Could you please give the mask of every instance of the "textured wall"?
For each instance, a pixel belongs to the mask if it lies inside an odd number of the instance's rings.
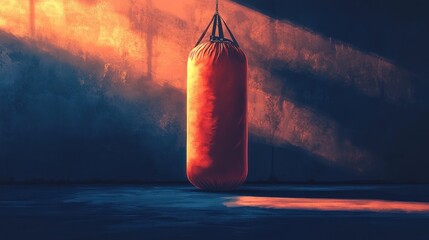
[[[50,0],[19,1],[14,0],[3,0],[0,14],[0,180],[7,180],[185,180],[185,120],[186,68],[187,56],[214,12],[213,1],[185,0],[173,3],[168,0],[136,0],[124,1],[78,0],[72,1]],[[428,101],[425,93],[429,88],[422,77],[384,58],[359,49],[285,20],[278,20],[234,2],[220,1],[221,13],[229,25],[249,59],[249,120],[250,127],[249,180],[329,181],[368,180],[429,181],[424,169],[429,169],[424,152],[427,140]]]

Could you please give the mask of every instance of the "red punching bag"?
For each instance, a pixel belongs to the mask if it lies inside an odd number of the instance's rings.
[[[248,144],[247,115],[247,59],[225,22],[217,11],[189,56],[187,70],[187,176],[190,182],[197,188],[208,190],[230,190],[238,187],[246,180],[248,169],[247,148]],[[209,41],[199,44],[212,24],[213,26],[212,34]],[[222,23],[228,31],[232,40],[224,38]]]

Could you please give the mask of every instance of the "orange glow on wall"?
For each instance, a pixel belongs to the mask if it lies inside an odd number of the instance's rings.
[[[30,10],[29,9],[30,13],[29,15],[30,27],[30,35],[33,36],[34,36],[35,32],[35,0],[30,0],[30,4],[29,8]]]
[[[347,86],[353,86],[360,94],[370,97],[380,97],[390,104],[397,105],[405,104],[413,101],[412,91],[403,91],[411,88],[411,77],[408,72],[385,59],[375,55],[363,52],[348,45],[330,39],[286,21],[276,20],[238,4],[225,0],[219,4],[225,19],[235,31],[236,38],[241,39],[241,47],[249,58],[249,75],[248,108],[249,132],[270,141],[274,145],[290,144],[329,161],[329,164],[345,166],[357,173],[371,170],[376,165],[378,158],[368,150],[355,144],[350,136],[341,132],[341,126],[328,115],[322,115],[312,109],[282,97],[281,88],[282,79],[272,73],[278,64],[294,71],[306,71],[325,77],[327,82]],[[105,65],[103,74],[114,68],[118,73],[118,83],[135,90],[134,94],[146,94],[139,84],[140,81],[149,82],[161,87],[172,87],[186,93],[186,62],[188,54],[213,11],[213,1],[205,0],[183,0],[174,3],[170,0],[131,0],[127,1],[55,0],[2,0],[0,11],[0,30],[8,32],[27,41],[35,47],[49,52],[56,57],[61,57],[50,46],[64,50],[85,62],[88,56],[100,59]],[[131,97],[130,93],[117,88],[111,91],[126,97]]]
[[[381,212],[396,212],[419,213],[429,213],[429,203],[428,203],[393,201],[383,200],[361,199],[312,198],[293,198],[271,197],[240,196],[242,197],[236,197],[231,200],[224,203],[227,207],[254,207],[263,208],[284,209],[307,210],[332,211],[358,211]]]

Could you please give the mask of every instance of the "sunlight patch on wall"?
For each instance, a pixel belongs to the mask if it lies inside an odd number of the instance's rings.
[[[407,72],[381,57],[361,51],[341,42],[335,41],[288,22],[276,20],[238,4],[228,1],[222,1],[220,9],[225,19],[229,24],[249,60],[249,123],[251,133],[262,137],[275,146],[290,144],[322,157],[333,164],[346,165],[360,172],[373,167],[376,157],[367,150],[355,145],[348,135],[341,134],[341,125],[334,119],[302,104],[298,104],[292,99],[285,98],[282,89],[289,89],[288,84],[283,77],[274,73],[285,70],[295,73],[312,73],[314,83],[325,83],[351,87],[364,96],[383,99],[394,105],[408,104],[413,101],[413,90],[411,86],[411,77]],[[29,1],[4,0],[0,9],[0,29],[9,32],[18,37],[29,39],[35,46],[50,51],[46,44],[62,49],[85,60],[88,55],[104,61],[106,67],[103,74],[108,74],[112,69],[118,72],[118,81],[127,87],[123,90],[117,86],[116,92],[127,97],[134,97],[147,91],[138,84],[139,81],[151,82],[161,87],[172,87],[186,93],[186,59],[201,32],[212,16],[214,10],[213,1],[185,0],[176,5],[169,0],[89,1],[35,0],[35,37],[31,37],[29,23]]]

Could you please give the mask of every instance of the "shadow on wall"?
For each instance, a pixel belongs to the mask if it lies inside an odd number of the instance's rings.
[[[369,52],[385,57],[410,70],[428,76],[429,72],[427,68],[429,61],[427,57],[429,53],[429,34],[425,29],[429,21],[426,11],[428,2],[420,0],[413,0],[405,2],[400,0],[379,0],[375,1],[369,0],[329,0],[325,1],[305,0],[300,1],[284,0],[268,0],[264,1],[254,0],[232,0],[238,3],[262,13],[274,19],[287,20],[297,25],[314,31],[327,37],[351,44],[362,51]]]
[[[93,177],[92,172],[104,179],[116,174],[115,167],[122,167],[115,179],[162,180],[184,180],[184,144],[186,57],[213,12],[211,1],[185,0],[176,5],[166,0],[132,0],[119,4],[115,1],[77,1],[35,0],[35,20],[28,26],[29,9],[16,1],[9,1],[0,11],[0,28],[18,37],[16,45],[1,43],[3,60],[2,71],[13,85],[2,85],[2,98],[8,99],[11,95],[10,90],[28,106],[27,119],[35,118],[44,128],[37,130],[38,142],[47,140],[57,129],[75,134],[70,143],[64,144],[56,139],[58,151],[47,146],[33,155],[66,169],[59,158],[69,158],[69,169],[96,169],[84,177]],[[327,181],[370,180],[429,181],[421,169],[427,165],[422,150],[426,148],[428,142],[418,137],[403,138],[425,126],[411,126],[416,122],[420,122],[428,111],[428,100],[425,93],[429,88],[421,78],[381,57],[358,50],[346,44],[326,38],[304,28],[283,20],[277,20],[233,2],[222,1],[220,9],[248,56],[249,62],[249,122],[251,135],[249,148],[250,180]],[[82,94],[81,105],[64,103],[67,109],[73,106],[75,114],[59,114],[56,121],[31,99],[42,89],[47,95],[62,98],[71,94]],[[114,153],[103,154],[84,154],[85,150],[63,150],[63,146],[74,145],[82,141],[106,142],[106,149],[115,148]],[[91,102],[99,98],[109,115],[102,122]],[[61,170],[51,175],[57,178],[72,178],[77,171],[68,173]],[[14,115],[8,114],[3,120],[0,130],[7,132],[6,124],[12,124]],[[22,65],[28,68],[35,77],[21,76]],[[88,111],[86,120],[77,120],[74,116]],[[18,141],[8,141],[11,150],[19,147]],[[68,124],[55,127],[50,121],[64,122]],[[26,121],[14,123],[16,128],[27,125]],[[85,164],[76,167],[75,159],[81,159]],[[90,97],[89,93],[95,89],[100,96]],[[146,173],[139,172],[147,165],[152,169]],[[10,151],[7,155],[9,159],[19,159]],[[7,139],[19,136],[10,131]],[[65,140],[64,133],[58,133],[57,138]],[[94,85],[86,90],[79,89],[88,86],[88,81]],[[41,169],[38,177],[48,176]],[[4,104],[5,114],[12,110]],[[37,118],[38,111],[42,111],[44,117]],[[0,162],[7,166],[12,160]],[[141,159],[147,159],[148,163],[140,163]],[[31,145],[31,139],[22,141]],[[57,62],[51,68],[48,63]],[[36,83],[27,79],[39,79]],[[64,109],[61,103],[56,109]],[[42,68],[40,62],[47,62]],[[16,58],[20,53],[23,59]]]
[[[370,152],[374,158],[384,160],[384,165],[379,166],[386,173],[385,177],[393,181],[425,181],[426,174],[424,169],[428,169],[429,163],[426,159],[425,150],[428,146],[429,129],[426,124],[428,119],[427,107],[419,105],[423,102],[428,102],[425,98],[427,86],[420,86],[417,81],[414,86],[419,86],[413,94],[420,98],[413,103],[401,104],[395,104],[384,99],[382,89],[379,96],[368,96],[358,91],[352,86],[336,84],[322,76],[307,72],[295,72],[285,67],[286,63],[275,63],[272,73],[276,78],[274,82],[275,88],[263,87],[264,91],[273,96],[277,96],[280,101],[292,102],[298,107],[306,108],[320,116],[335,120],[337,127],[337,137],[345,142],[350,141],[352,145]],[[370,159],[360,159],[359,163],[354,162],[355,158],[351,157],[341,160],[342,164],[362,168],[371,167]],[[277,135],[282,136],[280,131]]]
[[[398,134],[390,146],[385,157],[386,165],[387,178],[394,181],[403,181],[428,182],[427,172],[429,168],[428,152],[427,151],[429,144],[429,128],[428,124],[429,120],[429,115],[427,111],[426,113],[418,116],[412,122],[408,122],[405,127],[398,131]]]
[[[120,80],[120,73],[111,68],[107,68],[99,59],[93,58],[82,59],[54,47],[45,44],[44,48],[54,55],[32,48],[33,43],[20,40],[5,33],[1,33],[2,73],[4,77],[0,89],[1,102],[0,107],[0,128],[1,132],[0,171],[1,181],[116,181],[120,182],[137,181],[176,181],[185,179],[184,172],[185,136],[182,115],[185,97],[183,93],[172,88],[158,86],[140,79],[126,79],[126,85]],[[343,170],[326,165],[326,160],[294,146],[288,145],[276,147],[276,154],[292,160],[280,162],[278,179],[293,181],[336,180]],[[251,134],[250,139],[250,181],[265,180],[270,169],[266,167],[267,152],[271,152],[272,148],[265,140]]]
[[[82,59],[60,49],[45,45],[49,52],[55,52],[55,56],[34,48],[29,44],[0,31],[1,75],[3,76],[0,85],[0,180],[7,181],[49,180],[62,181],[155,181],[159,180],[172,181],[185,178],[185,166],[183,161],[177,161],[185,156],[183,145],[185,136],[182,116],[176,112],[185,111],[184,94],[172,88],[157,86],[140,78],[123,85],[120,80],[120,73],[106,66],[99,59],[93,58]]]

